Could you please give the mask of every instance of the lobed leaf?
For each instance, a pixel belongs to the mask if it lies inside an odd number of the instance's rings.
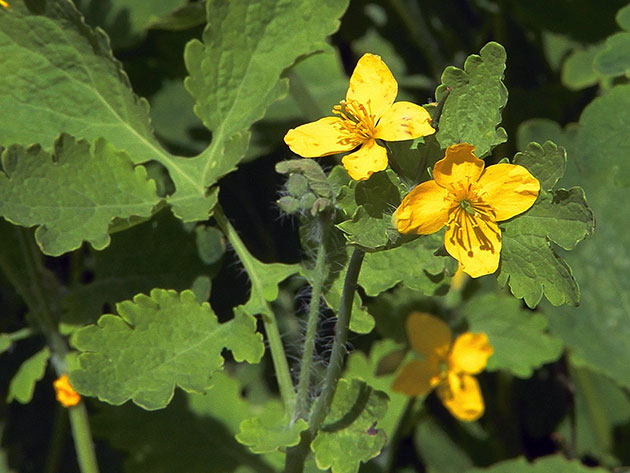
[[[35,236],[44,253],[57,256],[77,248],[85,241],[90,242],[95,249],[102,249],[110,243],[108,230],[115,218],[148,217],[159,202],[154,182],[148,179],[146,171],[142,166],[134,167],[127,154],[118,150],[101,138],[92,147],[85,141],[63,134],[56,140],[53,155],[49,154],[38,145],[27,148],[17,145],[10,146],[2,154],[2,167],[4,172],[0,174],[0,215],[13,223],[27,227],[38,226]]]
[[[505,68],[506,54],[505,49],[499,43],[489,42],[480,51],[480,55],[471,55],[466,59],[463,70],[452,66],[447,67],[442,75],[442,83],[436,90],[436,100],[441,101],[448,93],[439,121],[439,129],[436,136],[442,148],[458,143],[464,142],[474,145],[476,155],[482,157],[488,154],[493,147],[508,140],[504,129],[498,126],[501,121],[501,111],[507,103],[507,90],[502,81]]]
[[[580,241],[592,234],[594,226],[593,213],[587,205],[582,188],[552,190],[564,172],[566,160],[565,151],[551,142],[547,142],[542,146],[531,142],[526,151],[515,156],[514,163],[523,165],[541,182],[541,190],[537,200],[528,211],[502,224],[502,253],[497,278],[501,285],[508,284],[513,294],[519,298],[523,298],[530,307],[536,307],[544,294],[553,305],[568,303],[577,306],[581,293],[569,267],[557,253],[551,243],[555,243],[567,250],[573,249]]]
[[[7,402],[11,402],[15,400],[22,404],[27,404],[31,402],[33,395],[36,383],[44,377],[45,371],[50,355],[50,351],[46,346],[23,362],[17,372],[13,377],[8,387]]]
[[[284,414],[283,416],[282,408],[274,410],[267,408],[264,413],[256,417],[243,420],[240,425],[240,430],[236,437],[238,442],[249,447],[250,451],[257,454],[274,452],[278,450],[297,445],[300,441],[300,433],[308,428],[308,424],[303,418],[291,423]]]
[[[628,58],[627,52],[630,45],[630,6],[626,5],[617,12],[616,18],[617,22],[625,31],[613,34],[607,38],[604,46],[593,59],[592,66],[597,72],[603,75],[613,77],[630,74],[630,61]]]
[[[383,417],[387,409],[387,396],[384,392],[374,390],[359,380],[350,380],[340,379],[331,407],[322,427],[311,444],[311,449],[314,453],[317,466],[323,470],[331,469],[332,473],[357,473],[361,462],[366,462],[380,453],[386,442],[385,432],[377,427],[378,420]]]
[[[561,340],[546,333],[547,320],[542,314],[536,313],[523,309],[520,302],[507,294],[499,293],[487,293],[472,298],[463,305],[460,310],[468,322],[468,331],[476,333],[485,333],[494,351],[489,359],[486,367],[487,371],[505,370],[520,378],[527,378],[531,376],[534,370],[545,364],[556,360],[561,356],[563,347]]]
[[[111,404],[118,405],[130,400],[148,410],[164,408],[172,398],[174,387],[178,386],[187,391],[202,392],[212,386],[212,373],[223,367],[222,349],[229,348],[237,361],[259,362],[264,350],[261,335],[256,332],[256,320],[237,309],[235,318],[220,325],[208,303],[199,304],[191,291],[178,292],[154,288],[150,296],[139,294],[133,300],[116,304],[119,315],[107,314],[102,316],[96,325],[90,325],[75,332],[70,341],[81,352],[78,359],[80,367],[70,373],[72,385],[82,394],[96,397]]]

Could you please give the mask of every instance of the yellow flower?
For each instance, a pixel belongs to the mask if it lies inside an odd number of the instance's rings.
[[[425,358],[421,360],[414,360],[405,365],[393,384],[393,389],[410,396],[423,396],[436,386],[438,396],[446,408],[457,418],[464,421],[474,421],[484,413],[484,404],[478,382],[472,375],[482,371],[493,352],[486,335],[467,332],[458,336],[454,343],[451,343],[452,336],[449,328],[443,321],[429,314],[411,313],[406,322],[406,330],[412,349]]]
[[[6,8],[10,8],[9,4],[5,1],[4,0],[0,0],[0,5]]]
[[[404,101],[394,103],[398,89],[398,85],[390,70],[379,56],[367,53],[360,58],[350,80],[346,98],[333,108],[332,113],[337,116],[323,118],[287,131],[284,141],[294,153],[307,158],[320,157],[352,150],[360,146],[358,150],[345,156],[341,161],[351,178],[357,180],[366,180],[375,172],[384,170],[387,166],[387,151],[375,140],[393,141],[406,140],[432,134],[436,131],[430,125],[431,117],[423,107]]]
[[[509,219],[529,209],[537,198],[541,183],[520,165],[506,164],[496,164],[484,169],[484,161],[474,156],[474,146],[465,143],[448,146],[444,158],[436,163],[433,169],[434,180],[421,183],[405,197],[393,216],[393,222],[400,233],[432,234],[447,225],[445,236],[445,247],[449,254],[459,261],[464,272],[474,278],[493,273],[498,268],[501,246],[501,232],[496,222]]]
[[[73,389],[69,382],[68,376],[64,374],[55,381],[54,381],[53,385],[56,392],[56,397],[59,402],[65,407],[69,407],[78,404],[81,398],[79,394]]]

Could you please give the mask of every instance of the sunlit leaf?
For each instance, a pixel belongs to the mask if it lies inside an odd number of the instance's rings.
[[[28,404],[32,399],[36,383],[43,378],[48,361],[50,356],[50,352],[48,348],[43,348],[32,356],[23,362],[16,374],[12,378],[8,388],[7,402],[11,402],[15,400],[23,404]]]
[[[212,385],[212,373],[223,367],[222,349],[229,348],[237,361],[258,362],[263,354],[262,336],[256,332],[256,320],[237,309],[234,319],[220,325],[208,303],[199,304],[191,291],[178,292],[156,289],[148,296],[141,294],[128,301],[117,304],[119,315],[107,314],[100,318],[97,325],[90,325],[74,332],[71,343],[81,352],[79,358],[80,368],[71,373],[71,384],[82,394],[96,397],[116,406],[130,399],[140,406],[150,410],[165,407],[172,397],[175,386],[194,392],[203,392]]]
[[[240,425],[240,430],[236,437],[240,444],[247,445],[253,453],[267,453],[288,447],[296,445],[300,442],[300,433],[308,428],[308,423],[303,419],[299,419],[291,423],[283,413],[282,408],[276,409],[267,408],[264,413],[259,416],[244,420]]]

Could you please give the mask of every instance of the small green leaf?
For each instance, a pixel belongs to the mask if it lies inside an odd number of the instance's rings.
[[[431,235],[421,236],[398,247],[380,252],[366,254],[359,278],[359,284],[365,289],[367,296],[376,296],[402,282],[406,287],[419,291],[424,294],[431,295],[446,283],[444,275],[445,267],[449,258],[436,256],[435,252],[443,246],[443,231]]]
[[[246,312],[252,315],[263,314],[269,314],[269,307],[268,303],[276,300],[278,296],[278,284],[299,271],[298,265],[291,265],[279,263],[265,264],[250,255],[245,261],[241,260],[244,265],[252,285],[251,293],[249,298],[243,308]]]
[[[580,90],[597,84],[601,77],[595,69],[593,62],[603,48],[600,46],[573,50],[564,63],[563,62],[561,77],[562,83],[568,88],[572,90]]]
[[[94,146],[64,134],[55,142],[55,150],[52,156],[36,145],[26,149],[17,145],[10,146],[2,154],[2,165],[4,173],[0,173],[0,215],[12,222],[27,227],[38,225],[35,236],[44,253],[57,256],[77,248],[85,241],[89,241],[95,249],[102,249],[110,243],[108,228],[114,218],[148,217],[159,201],[153,181],[147,179],[146,170],[141,166],[134,167],[126,154],[117,150],[103,140],[98,140]],[[96,180],[100,185],[93,185]]]
[[[298,419],[295,423],[290,423],[282,411],[282,408],[273,410],[268,408],[259,416],[247,419],[240,423],[240,430],[236,437],[239,443],[248,446],[253,453],[268,453],[296,445],[300,442],[300,433],[308,428],[308,423],[303,419]]]
[[[97,325],[90,325],[74,332],[71,342],[81,353],[79,357],[80,368],[70,373],[72,385],[83,394],[96,397],[116,406],[130,399],[140,406],[150,410],[165,407],[173,396],[174,387],[178,386],[187,391],[202,392],[212,385],[212,373],[223,367],[222,349],[229,348],[237,361],[259,362],[264,352],[261,335],[256,332],[256,320],[237,309],[234,319],[220,325],[208,303],[199,304],[191,291],[178,292],[154,289],[150,297],[139,293],[133,300],[117,304],[119,315],[106,314],[100,318]]]
[[[324,470],[331,469],[333,473],[355,473],[359,471],[360,462],[365,462],[378,455],[386,442],[385,432],[377,426],[377,421],[385,415],[388,399],[386,394],[380,391],[375,391],[359,380],[348,381],[342,378],[339,383],[329,412],[322,427],[311,444],[311,449],[315,455],[315,459],[318,467]]]
[[[348,242],[368,251],[380,250],[395,243],[400,239],[400,235],[392,225],[391,216],[401,201],[402,184],[394,172],[388,170],[373,174],[367,181],[352,181],[347,187],[343,187],[340,192],[341,196],[338,202],[349,219],[336,225],[344,233]]]
[[[593,63],[593,68],[602,75],[614,77],[623,75],[627,76],[630,72],[630,61],[628,58],[627,52],[630,45],[630,6],[626,6],[618,11],[616,18],[617,22],[625,31],[611,35],[607,38],[604,46],[595,57]]]
[[[534,370],[547,363],[557,360],[562,353],[563,346],[561,340],[546,333],[547,320],[543,315],[523,309],[520,302],[507,294],[499,293],[488,293],[471,298],[459,309],[469,323],[469,332],[486,334],[494,352],[488,360],[487,371],[506,370],[519,378],[527,378],[531,376]]]
[[[579,460],[568,460],[561,456],[549,456],[540,458],[533,463],[530,463],[522,457],[515,459],[503,461],[487,468],[475,468],[467,470],[466,473],[607,473],[607,470],[600,468],[594,468],[583,466]]]
[[[499,43],[491,42],[482,47],[479,55],[471,55],[466,59],[463,70],[450,66],[446,68],[442,76],[442,84],[436,89],[436,98],[439,102],[448,93],[439,122],[438,140],[442,148],[458,143],[464,142],[474,145],[476,155],[482,157],[488,154],[493,147],[506,141],[507,135],[504,129],[498,126],[501,122],[501,112],[507,102],[507,90],[502,81],[505,68],[506,54],[505,50]]]
[[[28,404],[32,399],[36,383],[44,377],[45,371],[50,355],[48,347],[42,349],[22,363],[18,371],[13,377],[10,382],[7,397],[7,402],[11,402],[15,400],[22,404]]]
[[[10,348],[12,344],[12,342],[9,336],[5,333],[0,333],[0,354],[1,354]]]
[[[516,155],[513,163],[523,165],[541,182],[541,189],[538,198],[532,207],[524,213],[500,225],[503,229],[501,260],[496,280],[502,285],[508,284],[513,294],[519,298],[523,298],[530,307],[535,307],[544,294],[553,305],[567,304],[578,305],[580,295],[578,286],[569,267],[549,243],[553,242],[567,250],[571,250],[582,240],[590,235],[593,231],[594,224],[592,210],[587,206],[583,190],[577,187],[557,190],[551,190],[563,174],[566,160],[565,151],[551,142],[547,142],[542,146],[532,142],[525,152]]]

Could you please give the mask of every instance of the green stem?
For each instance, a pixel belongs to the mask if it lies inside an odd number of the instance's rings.
[[[342,371],[353,301],[359,274],[365,253],[359,249],[355,248],[350,260],[345,279],[341,298],[332,351],[325,377],[324,387],[316,401],[309,423],[309,429],[302,434],[300,443],[288,450],[285,462],[285,473],[302,473],[305,461],[310,449],[310,443],[317,433],[330,408],[338,383]]]
[[[224,214],[221,207],[217,204],[213,215],[218,225],[224,233],[241,261],[250,278],[252,286],[252,294],[259,294],[261,304],[267,309],[261,317],[264,325],[281,396],[287,413],[292,412],[295,401],[295,394],[286,356],[275,316],[269,304],[262,295],[263,291],[260,279],[257,275],[253,263],[254,258],[250,253]]]
[[[75,445],[75,450],[77,454],[79,466],[82,473],[99,473],[98,465],[95,454],[90,428],[87,412],[83,401],[76,405],[68,408],[69,417]]]
[[[308,315],[305,339],[301,360],[301,365],[297,390],[297,398],[294,419],[300,418],[307,419],[310,407],[309,398],[309,391],[311,384],[311,374],[318,324],[322,291],[323,285],[326,278],[326,260],[325,235],[327,226],[327,222],[324,217],[320,215],[317,221],[320,232],[320,240],[317,252],[315,266],[312,272],[313,276],[311,297]]]
[[[11,333],[7,333],[3,334],[6,335],[12,343],[28,338],[32,336],[36,333],[31,327],[25,327],[21,329]]]
[[[59,404],[56,405],[52,431],[50,437],[51,440],[44,470],[44,473],[53,473],[57,472],[65,444],[68,426],[68,416],[66,415],[65,408]]]
[[[44,279],[47,273],[44,266],[41,253],[37,247],[31,233],[25,229],[17,228],[19,245],[25,265],[25,269],[30,282],[25,301],[46,339],[52,354],[51,361],[58,377],[67,371],[65,359],[69,351],[65,340],[58,331],[56,321],[52,309],[51,298]],[[78,405],[68,409],[78,461],[81,473],[99,473],[92,441],[86,409],[82,401]]]

